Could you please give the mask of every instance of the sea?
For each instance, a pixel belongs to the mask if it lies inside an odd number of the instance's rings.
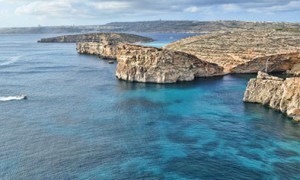
[[[256,76],[255,74],[239,74],[208,78],[199,78],[191,82],[181,82],[174,84],[155,84],[135,83],[118,80],[115,76],[116,63],[112,64],[95,56],[77,54],[75,44],[53,43],[36,43],[40,38],[56,36],[56,34],[16,34],[12,35],[2,34],[0,38],[0,179],[8,180],[13,179],[31,180],[40,179],[98,179],[103,180],[118,179],[165,179],[169,180],[206,179],[242,180],[269,179],[300,179],[300,125],[279,112],[257,104],[243,103],[242,99],[248,80]],[[170,42],[193,35],[191,34],[179,34],[146,33],[142,34],[157,40],[146,45],[160,47]],[[27,100],[22,100],[19,95],[27,95]]]

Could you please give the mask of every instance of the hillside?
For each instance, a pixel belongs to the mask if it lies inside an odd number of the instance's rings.
[[[300,33],[294,31],[272,30],[240,30],[238,31],[213,33],[205,35],[186,38],[170,44],[165,47],[166,49],[188,53],[197,56],[199,59],[218,64],[224,68],[225,72],[230,73],[228,72],[243,73],[256,72],[260,70],[266,70],[270,72],[275,71],[282,71],[289,70],[293,64],[300,63],[300,58],[299,54],[300,50]]]
[[[33,27],[11,28],[0,28],[0,34],[32,33],[36,34],[41,33],[80,33],[103,32],[151,32],[174,33],[196,33],[216,31],[224,31],[240,29],[288,29],[292,31],[300,27],[300,23],[283,23],[261,22],[254,22],[232,21],[143,21],[139,22],[114,22],[103,25],[72,26],[43,26]]]

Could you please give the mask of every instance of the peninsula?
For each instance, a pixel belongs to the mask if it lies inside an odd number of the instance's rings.
[[[108,58],[118,59],[119,63],[118,67],[122,66],[122,68],[117,68],[116,76],[120,79],[141,82],[150,82],[167,83],[179,81],[189,81],[194,79],[194,77],[202,77],[217,76],[232,73],[257,73],[258,71],[275,72],[287,72],[295,74],[299,73],[300,59],[300,33],[288,30],[237,30],[239,31],[220,32],[186,38],[172,43],[162,49],[139,46],[135,46],[119,41],[103,41],[98,43],[90,42],[81,42],[77,43],[77,49],[78,53],[87,54],[92,54]],[[177,77],[178,69],[185,67],[187,61],[186,57],[190,57],[191,61],[190,68],[193,72],[184,70],[181,72],[189,72],[185,78],[181,75]],[[151,71],[151,79],[140,75],[143,74],[148,76]],[[197,66],[198,63],[205,63],[205,66]],[[154,61],[158,65],[153,65]],[[172,71],[172,75],[168,74]],[[164,78],[166,77],[174,77],[172,78]]]

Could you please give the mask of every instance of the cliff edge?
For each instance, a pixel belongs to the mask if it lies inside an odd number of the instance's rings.
[[[271,76],[266,73],[258,72],[258,75],[256,79],[250,79],[247,86],[244,96],[244,102],[259,103],[280,111],[287,114],[288,116],[292,118],[296,121],[300,121],[300,77],[296,77],[284,79],[273,76]]]

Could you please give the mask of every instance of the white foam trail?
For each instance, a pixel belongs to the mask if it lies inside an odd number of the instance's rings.
[[[0,63],[0,66],[3,66],[12,64],[18,61],[18,59],[19,61],[22,56],[12,56],[14,57],[10,57],[8,61],[7,61]]]
[[[8,101],[17,100],[21,100],[26,99],[26,96],[24,95],[17,95],[19,96],[14,96],[0,97],[0,101],[4,101],[2,102]]]

